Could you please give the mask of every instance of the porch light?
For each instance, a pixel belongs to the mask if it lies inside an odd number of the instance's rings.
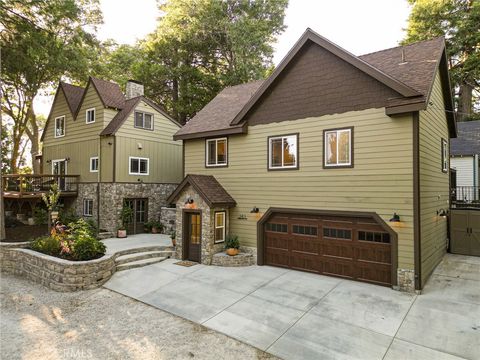
[[[192,204],[194,203],[194,199],[192,197],[188,197],[185,202],[185,204]]]
[[[255,206],[254,206],[250,212],[251,213],[258,213],[259,212],[259,208]]]
[[[437,216],[444,217],[444,218],[447,217],[448,213],[448,211],[444,209],[439,209],[441,210],[437,210]]]
[[[393,222],[400,222],[400,217],[395,211],[393,215],[393,217],[388,221]]]

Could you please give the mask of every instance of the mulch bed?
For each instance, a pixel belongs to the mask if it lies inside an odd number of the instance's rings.
[[[13,227],[8,227],[4,230],[6,230],[6,239],[1,242],[21,242],[28,241],[41,236],[48,234],[48,225],[20,225]]]

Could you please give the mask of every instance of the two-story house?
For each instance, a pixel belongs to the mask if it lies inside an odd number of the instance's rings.
[[[173,141],[172,136],[181,127],[161,107],[144,96],[143,85],[134,81],[129,81],[126,86],[126,95],[123,94],[118,84],[90,77],[85,88],[61,82],[58,87],[50,113],[42,136],[43,146],[42,161],[44,173],[60,175],[71,174],[79,175],[78,184],[78,196],[66,201],[66,206],[72,205],[79,215],[94,219],[102,230],[114,231],[118,226],[122,206],[127,205],[133,209],[134,215],[129,231],[133,233],[143,232],[143,223],[150,219],[159,219],[161,207],[166,205],[166,199],[182,178],[182,141]],[[66,176],[64,182],[60,177],[60,187],[67,192],[70,179]]]
[[[258,263],[341,277],[409,290],[421,288],[446,251],[447,241],[447,221],[444,216],[449,207],[449,139],[456,134],[444,41],[440,38],[385,50],[357,57],[308,29],[268,79],[226,88],[175,134],[174,139],[184,141],[186,177],[168,200],[177,206],[177,249],[179,257],[209,264],[214,253],[220,251],[228,234],[238,234],[242,250],[253,253]]]

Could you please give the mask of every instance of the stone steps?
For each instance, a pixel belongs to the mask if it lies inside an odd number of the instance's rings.
[[[115,259],[115,264],[120,265],[128,263],[151,258],[162,257],[169,257],[173,254],[172,253],[171,251],[146,251],[148,252],[143,252],[128,254],[120,256]]]
[[[165,251],[174,253],[175,249],[173,246],[164,246],[158,245],[156,246],[148,246],[123,250],[117,251],[115,253],[117,258],[124,255],[147,252],[156,251]]]
[[[121,264],[116,266],[116,272],[120,271],[137,268],[161,262],[167,259],[167,257],[150,257],[152,258],[148,258],[140,260],[130,262]]]
[[[147,246],[136,248],[123,250],[116,253],[115,259],[116,271],[126,270],[154,264],[165,260],[173,256],[175,248],[171,246]]]

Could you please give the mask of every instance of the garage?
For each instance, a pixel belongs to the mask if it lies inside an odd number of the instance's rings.
[[[303,212],[296,210],[269,210],[262,218],[259,224],[259,240],[264,244],[258,249],[264,249],[259,256],[265,265],[281,267],[339,277],[387,286],[394,285],[392,278],[393,253],[396,240],[395,234],[375,213],[332,212],[307,210]]]

